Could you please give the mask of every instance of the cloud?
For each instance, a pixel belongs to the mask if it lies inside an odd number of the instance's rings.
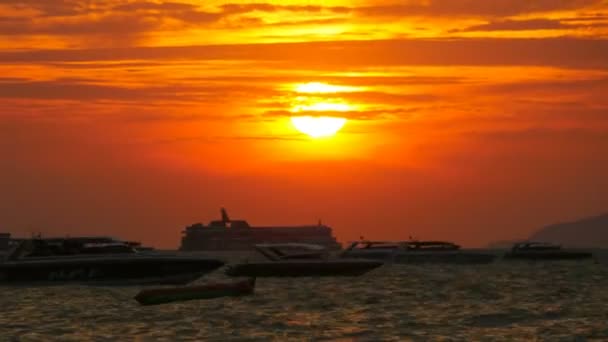
[[[115,39],[126,37],[142,36],[147,33],[160,30],[171,30],[180,29],[187,24],[201,25],[215,22],[222,18],[223,14],[219,12],[207,12],[199,10],[198,7],[190,4],[175,2],[156,3],[150,2],[133,2],[125,4],[116,4],[111,1],[103,2],[85,3],[81,1],[58,0],[50,2],[46,1],[32,0],[24,2],[9,0],[7,4],[22,10],[29,8],[40,11],[40,15],[5,16],[0,18],[0,34],[23,35],[36,35],[40,34],[62,36],[109,36]],[[177,20],[181,25],[176,23],[168,24],[169,20]]]
[[[337,66],[343,67],[430,65],[467,65],[474,66],[527,65],[550,66],[571,68],[604,69],[608,68],[608,40],[596,39],[557,38],[535,39],[502,39],[480,38],[478,39],[433,39],[342,41],[233,45],[188,46],[172,47],[148,47],[89,49],[13,51],[0,51],[0,62],[9,63],[40,63],[145,60],[153,61],[206,60],[273,62],[276,67],[311,69],[333,69]]]
[[[170,2],[159,2],[161,3],[153,2],[141,1],[139,2],[132,2],[125,4],[120,4],[113,7],[114,10],[125,11],[129,12],[134,11],[144,10],[165,11],[171,12],[190,11],[195,11],[198,7],[194,5],[188,3]]]
[[[229,4],[225,4],[220,6],[224,14],[237,14],[248,13],[257,11],[264,12],[277,12],[281,11],[296,12],[322,12],[345,13],[349,13],[353,9],[345,6],[331,6],[309,5],[278,5],[266,3],[260,3],[240,4],[233,3]]]
[[[248,97],[254,94],[261,96],[270,96],[274,91],[254,86],[242,85],[218,85],[200,84],[188,82],[179,82],[172,84],[159,86],[154,84],[135,87],[94,83],[90,80],[65,78],[52,80],[39,81],[9,78],[0,78],[0,98],[63,100],[116,100],[132,102],[165,100],[166,101],[194,101],[213,100],[219,96],[234,101],[241,97]]]
[[[430,19],[438,17],[459,18],[466,17],[503,18],[516,15],[556,11],[579,10],[589,8],[602,8],[602,0],[498,0],[488,1],[466,0],[413,0],[378,6],[332,6],[301,4],[281,5],[261,2],[257,3],[234,3],[211,5],[203,8],[190,2],[174,1],[165,2],[137,1],[127,2],[112,0],[93,0],[89,1],[77,0],[5,0],[2,5],[24,12],[23,16],[8,15],[0,19],[0,33],[25,35],[30,34],[73,35],[111,35],[122,34],[133,36],[155,31],[170,31],[193,27],[203,27],[222,23],[214,29],[235,28],[235,23],[241,23],[241,28],[283,25],[320,25],[339,22],[347,19],[352,20],[353,16],[363,19],[367,18],[388,17],[396,19],[410,17],[426,17]],[[285,12],[286,16],[278,22],[266,23],[264,13],[280,13]],[[317,15],[317,17],[295,20],[299,14]],[[39,15],[31,16],[31,10],[38,11]]]
[[[176,89],[172,89],[174,92],[168,92],[169,88],[151,88],[137,89],[106,85],[92,84],[74,80],[64,80],[64,79],[45,81],[17,81],[5,79],[0,82],[0,97],[5,98],[55,99],[94,100],[105,99],[128,100],[139,100],[156,98],[164,93],[166,98],[168,93],[175,93]]]
[[[467,0],[431,0],[421,1],[408,1],[404,4],[397,4],[391,5],[362,7],[353,9],[359,14],[369,16],[404,17],[411,16],[420,16],[469,17],[505,17],[517,15],[526,14],[579,9],[594,5],[603,4],[602,0],[539,0],[535,1],[523,0],[495,0],[489,1]]]
[[[27,9],[33,9],[39,11],[42,16],[67,16],[80,14],[87,11],[89,9],[86,3],[84,3],[80,0],[55,0],[51,1],[43,0],[5,0],[1,3],[5,6],[12,7],[20,10]],[[103,3],[103,1],[96,0],[92,0],[88,2],[90,5]]]
[[[170,18],[179,20],[188,23],[199,24],[203,24],[215,22],[221,19],[225,14],[221,12],[209,12],[200,10],[199,7],[191,4],[174,2],[152,3],[154,2],[136,2],[119,5],[113,8],[114,11],[127,13],[140,12],[148,16],[152,16],[161,19],[165,19]]]
[[[359,120],[363,121],[370,120],[393,119],[397,117],[400,119],[407,119],[407,118],[420,110],[420,108],[412,107],[414,108],[405,108],[391,109],[393,108],[381,109],[355,110],[344,112],[343,111],[337,112],[330,111],[316,112],[308,112],[304,111],[295,113],[287,110],[269,110],[264,113],[264,117],[274,118],[275,117],[288,117],[301,115],[302,116],[326,116],[341,117],[353,120]]]
[[[148,31],[159,27],[160,23],[158,19],[151,17],[139,16],[131,14],[127,15],[109,15],[92,18],[86,17],[78,17],[48,20],[17,18],[0,18],[0,33],[14,35],[25,35],[46,34],[68,36],[77,35],[81,36],[94,35],[101,35],[112,36],[117,39],[121,39]]]
[[[322,13],[320,12],[343,13],[349,10],[345,7],[330,7],[306,5],[274,5],[262,3],[255,4],[228,4],[222,5],[211,11],[206,11],[193,4],[180,2],[162,2],[138,1],[126,3],[108,1],[104,2],[96,1],[92,3],[75,0],[58,0],[51,3],[44,0],[28,0],[24,1],[8,0],[3,4],[20,10],[29,9],[40,11],[40,15],[33,17],[31,15],[19,17],[6,16],[0,18],[0,33],[16,35],[41,34],[64,35],[112,35],[123,34],[131,36],[157,30],[171,30],[180,29],[186,26],[201,26],[218,22],[229,17],[256,12],[277,12],[281,11]],[[264,21],[256,17],[246,20],[249,24],[264,25]],[[163,25],[169,20],[180,22],[181,26],[174,22],[173,26]],[[310,24],[316,23],[311,20]]]
[[[531,19],[529,20],[508,20],[491,22],[484,24],[472,26],[462,30],[455,30],[451,32],[488,31],[518,30],[534,30],[557,29],[562,29],[567,28],[572,25],[562,24],[559,20],[545,19]]]
[[[549,80],[533,80],[525,82],[511,82],[500,84],[486,85],[482,87],[489,92],[502,92],[510,94],[518,93],[523,94],[535,95],[541,92],[552,94],[566,93],[571,94],[578,93],[582,93],[590,95],[596,92],[604,92],[608,91],[608,77],[604,77],[584,79],[566,80],[553,79]]]
[[[301,12],[318,13],[322,12],[335,13],[356,13],[364,15],[387,16],[479,16],[502,17],[530,13],[579,9],[595,5],[601,5],[603,0],[498,0],[488,1],[466,0],[406,0],[400,2],[396,1],[392,4],[363,6],[330,6],[305,4],[281,5],[262,2],[252,3],[235,3],[219,4],[214,12],[224,15],[246,14],[256,12]],[[19,8],[31,8],[41,11],[44,16],[62,16],[79,14],[96,10],[112,8],[118,10],[130,11],[147,10],[163,12],[195,12],[200,10],[190,2],[172,1],[166,2],[136,1],[125,3],[121,1],[101,0],[84,1],[80,0],[55,0],[51,2],[47,0],[4,0],[3,5]]]
[[[560,20],[537,18],[538,19],[520,20],[507,20],[495,21],[479,25],[471,26],[464,29],[452,30],[449,32],[464,32],[487,31],[519,31],[542,30],[574,29],[583,28],[589,28],[605,26],[608,24],[604,23],[596,23],[576,24],[564,23]]]

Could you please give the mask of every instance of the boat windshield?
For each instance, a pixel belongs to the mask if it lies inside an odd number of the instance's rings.
[[[274,261],[290,259],[322,259],[327,257],[327,250],[322,246],[310,244],[290,243],[285,243],[283,244],[261,244],[255,245],[256,250],[269,259]]]
[[[366,250],[371,249],[375,250],[382,249],[393,249],[402,248],[402,244],[400,243],[393,242],[375,241],[363,241],[361,242],[355,242],[353,248],[356,249],[364,249]]]
[[[456,250],[460,249],[460,246],[450,242],[434,241],[416,241],[408,243],[408,249],[421,250]]]

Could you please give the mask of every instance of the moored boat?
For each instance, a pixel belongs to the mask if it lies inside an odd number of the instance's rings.
[[[361,240],[354,242],[341,253],[341,257],[373,259],[389,261],[396,263],[445,263],[468,264],[483,264],[493,262],[496,257],[494,254],[470,251],[463,251],[460,246],[451,242],[439,241],[416,241],[418,240],[394,242]]]
[[[322,246],[307,244],[288,243],[284,244],[259,244],[255,246],[256,250],[266,257],[269,261],[255,262],[245,262],[228,266],[226,273],[229,276],[266,277],[296,277],[337,276],[359,276],[381,266],[383,262],[374,260],[338,259],[333,260],[329,258],[329,255]],[[301,252],[293,253],[286,252],[286,249],[292,249],[298,247],[305,251]]]
[[[543,242],[522,242],[514,245],[511,250],[504,255],[505,259],[536,260],[576,260],[589,259],[593,258],[593,253],[584,251],[572,250],[564,250],[561,245]]]
[[[138,302],[143,305],[154,305],[180,301],[185,301],[203,299],[210,299],[228,296],[241,296],[253,294],[255,286],[255,278],[251,278],[242,281],[226,283],[213,283],[196,286],[177,287],[169,288],[146,289],[139,292],[134,298]]]
[[[0,283],[19,284],[44,284],[87,283],[100,285],[170,284],[182,284],[190,282],[205,274],[223,266],[224,262],[220,260],[201,256],[184,256],[149,252],[141,253],[134,249],[132,245],[113,239],[92,242],[83,238],[72,238],[48,239],[34,238],[23,241],[6,255],[4,262],[0,263]]]

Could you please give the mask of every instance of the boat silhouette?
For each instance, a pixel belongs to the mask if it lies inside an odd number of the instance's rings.
[[[48,283],[52,284],[75,283],[85,283],[103,285],[172,284],[184,284],[223,266],[224,262],[220,260],[201,256],[183,256],[151,251],[137,251],[132,244],[109,238],[81,237],[79,238],[35,238],[23,240],[5,256],[5,260],[0,265],[0,283]]]
[[[505,259],[536,260],[574,260],[589,259],[593,258],[593,253],[589,252],[573,250],[565,250],[561,245],[544,242],[527,241],[514,244],[509,252],[505,253],[504,257]]]
[[[233,297],[253,294],[256,280],[255,278],[251,278],[245,280],[234,282],[218,282],[194,286],[177,287],[165,288],[145,289],[139,292],[134,298],[138,302],[143,305],[155,305],[179,301],[184,301],[206,299],[210,299],[229,296]]]
[[[253,262],[245,262],[227,266],[226,274],[229,276],[266,277],[346,276],[359,276],[383,265],[383,262],[375,260],[345,259],[333,259],[329,257],[329,254],[323,246],[310,244],[292,243],[286,243],[282,244],[259,244],[254,247],[258,252],[266,257],[269,261]],[[288,251],[298,248],[303,251],[293,253]]]
[[[378,241],[362,240],[351,243],[341,254],[341,257],[373,259],[390,261],[396,263],[446,263],[469,264],[483,264],[493,262],[496,257],[494,254],[470,251],[463,251],[460,246],[452,242],[440,241],[420,241],[416,240],[392,242],[388,241]]]

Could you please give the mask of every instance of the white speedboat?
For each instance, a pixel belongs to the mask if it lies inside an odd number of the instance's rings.
[[[347,259],[334,259],[330,258],[329,254],[323,246],[311,244],[287,243],[281,244],[259,244],[254,246],[258,252],[266,257],[269,261],[255,262],[245,262],[228,266],[226,274],[230,276],[263,277],[291,277],[314,276],[359,276],[381,266],[384,262],[375,260]]]

